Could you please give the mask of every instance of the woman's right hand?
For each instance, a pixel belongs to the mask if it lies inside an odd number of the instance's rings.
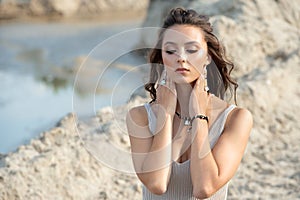
[[[160,107],[160,105],[165,112],[165,114],[170,114],[168,115],[174,116],[176,109],[177,100],[177,96],[176,91],[175,84],[166,74],[162,76],[165,80],[165,84],[161,84],[161,80],[159,81],[159,85],[156,91],[156,95],[157,95],[156,101],[155,101],[158,107]]]

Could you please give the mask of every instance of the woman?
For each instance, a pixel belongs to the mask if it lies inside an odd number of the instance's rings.
[[[134,107],[128,112],[126,121],[130,138],[133,161],[137,176],[143,184],[143,199],[202,199],[206,198],[223,200],[227,198],[227,189],[228,181],[232,178],[240,163],[247,144],[252,126],[252,116],[248,110],[228,104],[224,99],[225,92],[233,86],[234,98],[236,94],[237,83],[231,79],[230,74],[234,66],[225,56],[224,48],[212,32],[212,28],[207,17],[199,15],[193,10],[186,10],[182,8],[175,8],[170,11],[163,24],[156,46],[150,53],[151,70],[149,83],[145,85],[145,89],[151,93],[152,101],[142,106]],[[206,69],[209,74],[206,78]],[[208,86],[212,88],[210,92]]]

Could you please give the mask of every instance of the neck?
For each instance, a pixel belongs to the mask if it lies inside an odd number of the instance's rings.
[[[193,88],[193,84],[176,84],[177,100],[177,104],[176,111],[180,113],[183,116],[189,116],[189,102],[191,93]]]

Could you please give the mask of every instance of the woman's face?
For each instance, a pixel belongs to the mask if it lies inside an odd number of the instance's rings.
[[[194,26],[188,25],[174,25],[169,28],[165,31],[164,36],[162,43],[162,54],[163,62],[167,72],[167,76],[168,76],[176,83],[191,83],[197,79],[203,71],[204,65],[208,64],[207,45],[202,32],[199,28]]]

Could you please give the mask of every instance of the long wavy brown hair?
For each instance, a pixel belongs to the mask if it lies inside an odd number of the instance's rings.
[[[231,98],[233,94],[235,103],[236,103],[236,90],[238,86],[235,80],[230,77],[230,74],[234,68],[234,64],[226,56],[225,51],[225,47],[220,43],[218,39],[213,33],[213,29],[210,22],[207,16],[198,14],[196,11],[191,9],[187,10],[180,7],[171,9],[166,17],[159,33],[157,42],[154,48],[150,52],[149,57],[149,62],[151,63],[150,78],[148,83],[144,85],[145,90],[149,92],[152,99],[151,103],[156,100],[156,93],[157,83],[162,73],[163,69],[162,49],[162,43],[164,34],[168,27],[175,25],[191,25],[200,28],[204,34],[204,38],[207,43],[208,53],[211,56],[212,60],[211,64],[207,66],[207,73],[208,85],[212,93],[217,96],[224,99],[225,92],[229,89],[231,94]],[[209,66],[211,65],[215,65],[217,67]]]

